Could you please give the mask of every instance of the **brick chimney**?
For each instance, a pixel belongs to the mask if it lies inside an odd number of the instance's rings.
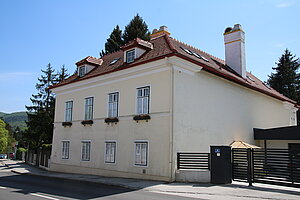
[[[225,60],[226,64],[230,67],[241,76],[246,79],[246,70],[245,49],[245,34],[240,24],[235,24],[233,28],[229,27],[225,29],[224,35],[225,51]]]
[[[155,29],[153,30],[151,35],[150,36],[150,40],[152,40],[160,37],[166,35],[170,35],[170,33],[168,31],[168,27],[166,26],[161,26],[159,30]]]

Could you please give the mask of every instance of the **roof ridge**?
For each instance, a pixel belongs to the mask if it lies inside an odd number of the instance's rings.
[[[102,58],[98,58],[93,56],[87,56],[95,59],[100,59]]]
[[[171,51],[174,52],[178,53],[178,51],[176,49],[176,47],[175,49],[173,45],[170,41],[170,37],[171,36],[167,35],[162,36],[164,37]]]
[[[172,38],[174,37],[169,36],[170,38],[180,43],[195,49],[202,52],[202,53],[206,54],[211,57],[217,60],[223,64],[225,63],[225,60],[224,60],[212,55],[213,54],[207,53],[207,52],[200,49],[196,47],[186,43],[178,40],[179,39]]]

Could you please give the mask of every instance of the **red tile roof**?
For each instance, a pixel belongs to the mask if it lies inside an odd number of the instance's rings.
[[[153,49],[153,46],[151,42],[146,41],[139,38],[137,38],[135,39],[130,42],[126,44],[121,47],[119,47],[123,50],[127,50],[133,47],[137,46],[147,50],[149,47],[149,49]]]
[[[77,65],[85,63],[94,64],[95,68],[83,77],[80,77],[76,74],[74,74],[67,79],[60,83],[51,87],[52,88],[56,88],[68,84],[113,72],[137,66],[141,64],[165,58],[165,57],[176,56],[189,61],[202,67],[204,70],[228,80],[268,95],[280,100],[289,102],[294,104],[298,107],[295,101],[291,100],[265,84],[253,75],[247,72],[247,78],[243,78],[230,68],[229,66],[225,65],[225,61],[200,50],[187,44],[181,42],[171,37],[166,34],[145,43],[138,39],[134,40],[123,47],[124,48],[133,44],[147,44],[149,47],[152,46],[146,43],[152,43],[153,48],[147,48],[146,52],[133,62],[131,63],[124,63],[124,54],[122,50],[106,55],[101,58],[88,57],[76,63]],[[202,59],[198,58],[194,55],[188,53],[183,49],[187,49],[205,58]],[[110,63],[116,58],[120,58],[117,62],[111,65]]]
[[[104,61],[100,58],[96,58],[91,56],[87,56],[87,57],[81,60],[76,63],[77,66],[83,64],[90,64],[95,65],[97,66],[102,64],[103,62]]]

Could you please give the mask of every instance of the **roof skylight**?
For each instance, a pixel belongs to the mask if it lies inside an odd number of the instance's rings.
[[[117,58],[116,58],[112,61],[111,62],[109,65],[112,65],[116,63],[120,58],[121,57]]]
[[[191,55],[193,55],[199,59],[201,59],[207,62],[209,62],[209,60],[197,53],[185,48],[181,46],[180,48],[186,52],[187,53]]]
[[[193,55],[198,58],[200,59],[204,58],[202,56],[194,52],[193,51]]]
[[[193,55],[193,52],[181,46],[180,48],[186,52],[187,53],[191,55]]]
[[[247,78],[251,80],[253,82],[255,82],[255,80],[249,76],[247,74]]]

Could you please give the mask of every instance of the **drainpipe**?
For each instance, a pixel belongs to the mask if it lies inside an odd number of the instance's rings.
[[[175,180],[174,173],[174,161],[173,157],[174,153],[173,144],[173,125],[174,117],[173,119],[174,103],[174,70],[173,65],[168,63],[168,60],[167,62],[171,69],[171,78],[170,82],[171,86],[171,90],[170,113],[170,132],[169,139],[170,137],[169,145],[170,159],[169,157],[170,171],[170,181],[174,181]],[[168,59],[167,57],[166,59]]]

